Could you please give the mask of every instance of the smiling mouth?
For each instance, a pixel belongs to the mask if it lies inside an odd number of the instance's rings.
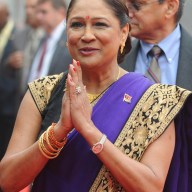
[[[86,47],[79,49],[80,53],[84,55],[89,55],[94,53],[98,51],[99,49],[94,48],[90,47]]]

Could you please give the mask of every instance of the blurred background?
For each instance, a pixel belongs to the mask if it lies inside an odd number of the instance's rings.
[[[20,26],[22,26],[24,22],[25,18],[24,1],[25,0],[7,0],[10,6],[11,13],[12,17],[16,23]],[[192,34],[192,22],[188,22],[192,20],[192,0],[186,0],[184,11],[183,18],[182,16],[181,22],[188,31]],[[69,1],[71,0],[66,0],[67,3],[71,2]]]
[[[25,22],[25,0],[6,0],[8,3],[10,10],[12,19],[15,21],[18,26],[23,26]],[[66,0],[66,3],[69,4],[70,0]]]
[[[185,27],[190,33],[191,35],[192,33],[192,22],[190,22],[192,18],[192,0],[186,0],[184,12],[184,14],[181,20],[181,21]]]

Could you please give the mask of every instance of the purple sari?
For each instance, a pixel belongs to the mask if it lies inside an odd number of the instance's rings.
[[[175,119],[176,137],[176,143],[174,153],[168,175],[166,181],[165,185],[164,192],[192,192],[192,95],[190,95],[185,104],[185,106],[176,117]]]
[[[98,159],[96,155],[92,153],[90,147],[81,135],[75,130],[70,135],[67,143],[60,154],[56,159],[49,161],[45,167],[37,177],[34,182],[32,190],[34,192],[51,192],[55,191],[60,192],[86,192],[90,189],[102,166],[102,162]],[[106,134],[109,140],[114,143],[126,123],[139,100],[152,84],[153,83],[146,78],[136,73],[129,73],[122,77],[117,81],[106,91],[93,108],[92,119],[95,125],[101,132]],[[180,141],[176,143],[175,152],[165,187],[165,192],[173,192],[180,191],[176,185],[180,179],[180,174],[185,170],[183,178],[187,178],[180,185],[180,189],[187,189],[181,192],[188,192],[192,189],[191,182],[186,176],[192,174],[191,166],[188,161],[192,159],[192,152],[188,148],[183,152],[185,157],[180,158],[183,145]],[[60,93],[60,99],[56,97],[52,99],[51,108],[50,112],[46,112],[44,119],[47,121],[46,125],[57,120],[61,111],[55,111],[60,108],[63,91],[63,87],[55,92]],[[180,132],[186,132],[181,128],[185,123],[180,121],[184,119],[178,115],[176,120],[179,127],[176,132],[176,137],[181,137]],[[188,126],[187,129],[189,136],[185,133],[183,138],[186,142],[186,137],[188,138],[187,142],[190,142],[190,147],[192,146],[191,141],[188,137],[192,138],[191,128],[192,122],[187,122]],[[184,160],[187,164],[187,165],[178,170],[179,169],[175,169],[177,163],[183,164]],[[126,94],[132,98],[130,103],[123,101]],[[190,157],[184,154],[190,154]],[[181,162],[178,162],[179,157]],[[191,113],[187,115],[191,116]]]
[[[103,163],[91,151],[90,147],[84,139],[78,132],[74,130],[69,136],[68,141],[58,158],[50,161],[49,162],[36,179],[33,186],[33,192],[52,192],[54,191],[61,192],[65,191],[70,192],[85,192],[89,190],[97,175]],[[134,73],[130,73],[125,75],[113,84],[104,94],[96,104],[93,109],[92,118],[95,125],[101,132],[105,133],[110,141],[114,142],[122,129],[135,106],[139,99],[146,90],[152,83],[146,78]],[[131,103],[123,102],[125,92],[132,97]],[[139,86],[139,90],[137,84],[141,84],[142,81],[142,86]]]

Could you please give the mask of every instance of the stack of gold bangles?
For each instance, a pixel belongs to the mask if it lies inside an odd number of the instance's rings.
[[[39,146],[39,148],[41,152],[45,157],[49,159],[53,159],[57,157],[62,149],[66,143],[67,141],[67,137],[66,137],[61,141],[57,141],[54,135],[54,129],[55,123],[52,123],[52,124],[40,137],[38,142]]]

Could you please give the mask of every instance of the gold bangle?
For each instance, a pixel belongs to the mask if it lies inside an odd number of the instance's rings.
[[[55,147],[54,144],[49,141],[49,138],[48,131],[46,131],[43,137],[43,138],[47,144],[48,148],[54,152],[60,152],[63,147],[59,148],[55,149],[57,148],[53,148]]]
[[[64,138],[61,142],[57,141],[57,140],[54,135],[54,126],[57,124],[53,123],[52,124],[40,137],[38,143],[39,149],[43,155],[44,156],[49,159],[53,159],[57,157],[60,153],[60,152],[66,143],[67,141],[67,137]],[[44,143],[44,141],[46,143],[46,147]]]
[[[40,137],[38,142],[39,146],[39,149],[43,156],[49,159],[53,159],[57,157],[59,155],[59,151],[58,153],[52,153],[48,151],[44,145],[43,140],[43,136],[44,132]]]
[[[57,141],[56,137],[55,139],[54,130],[54,126],[57,124],[53,123],[52,124],[48,129],[47,132],[48,130],[48,136],[51,142],[52,143],[58,148],[59,148],[63,147],[66,143],[67,141],[67,137],[66,137],[61,141]]]
[[[41,148],[43,151],[45,153],[50,156],[54,156],[58,154],[59,153],[50,152],[46,147],[44,144],[44,142],[43,137],[45,133],[40,137],[40,144]]]
[[[44,139],[46,132],[44,132],[41,138],[41,144],[43,151],[49,155],[52,155],[53,156],[59,152],[61,151],[52,151],[47,149],[47,146],[49,148],[50,147],[46,141]],[[45,147],[44,141],[45,141],[47,145]]]

